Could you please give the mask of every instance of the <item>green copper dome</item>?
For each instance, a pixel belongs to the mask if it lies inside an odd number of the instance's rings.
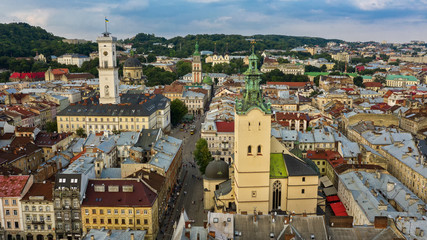
[[[211,85],[213,84],[212,78],[207,74],[204,78],[203,81],[204,84]]]

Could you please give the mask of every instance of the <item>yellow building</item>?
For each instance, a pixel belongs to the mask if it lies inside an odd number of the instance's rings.
[[[86,133],[91,133],[105,131],[111,132],[115,130],[122,131],[138,131],[142,129],[148,129],[161,128],[166,131],[170,126],[170,100],[162,95],[153,95],[147,94],[143,95],[137,94],[123,94],[121,97],[121,104],[99,104],[97,99],[89,100],[79,104],[72,104],[66,108],[57,115],[58,127],[58,132],[73,132],[82,127]]]
[[[315,169],[305,162],[289,152],[286,147],[271,135],[271,104],[264,101],[259,84],[261,80],[261,74],[257,68],[257,56],[252,53],[248,70],[244,73],[246,77],[244,95],[242,99],[236,102],[235,113],[235,128],[234,161],[229,176],[229,180],[225,179],[226,166],[215,161],[210,163],[206,168],[206,173],[204,177],[205,199],[205,209],[214,208],[215,211],[227,211],[241,213],[261,213],[265,214],[271,211],[290,211],[299,214],[303,213],[312,214],[316,213],[319,176]]]
[[[83,228],[83,232],[86,233],[93,229],[101,229],[101,228],[121,230],[129,229],[134,230],[143,230],[147,231],[146,239],[155,239],[159,230],[158,221],[158,203],[156,191],[143,182],[138,179],[122,179],[118,180],[90,180],[86,192],[85,198],[81,206]]]

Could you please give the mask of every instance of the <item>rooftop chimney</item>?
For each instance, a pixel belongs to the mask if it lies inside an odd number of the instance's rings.
[[[135,233],[131,233],[131,240],[134,240],[135,239],[134,234]]]
[[[91,237],[91,240],[95,240],[94,235],[91,235],[90,239]]]

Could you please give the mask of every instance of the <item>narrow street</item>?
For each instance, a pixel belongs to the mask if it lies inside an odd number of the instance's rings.
[[[170,239],[174,230],[173,226],[175,221],[179,220],[180,215],[183,208],[187,211],[188,215],[191,219],[195,220],[194,224],[197,225],[202,226],[204,220],[206,220],[206,214],[203,208],[203,183],[201,174],[194,160],[193,152],[195,148],[196,143],[200,137],[201,123],[203,121],[204,116],[196,116],[193,124],[186,124],[186,131],[180,131],[181,124],[171,130],[170,136],[184,140],[183,145],[182,168],[179,182],[182,183],[181,188],[176,194],[175,192],[176,198],[173,209],[163,220],[160,224],[160,230],[157,239]],[[190,133],[190,125],[196,125],[196,131],[192,136]]]

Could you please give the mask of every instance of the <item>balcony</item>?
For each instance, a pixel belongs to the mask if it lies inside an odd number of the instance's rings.
[[[31,220],[32,224],[43,224],[46,222],[43,220],[32,220],[32,222]]]

